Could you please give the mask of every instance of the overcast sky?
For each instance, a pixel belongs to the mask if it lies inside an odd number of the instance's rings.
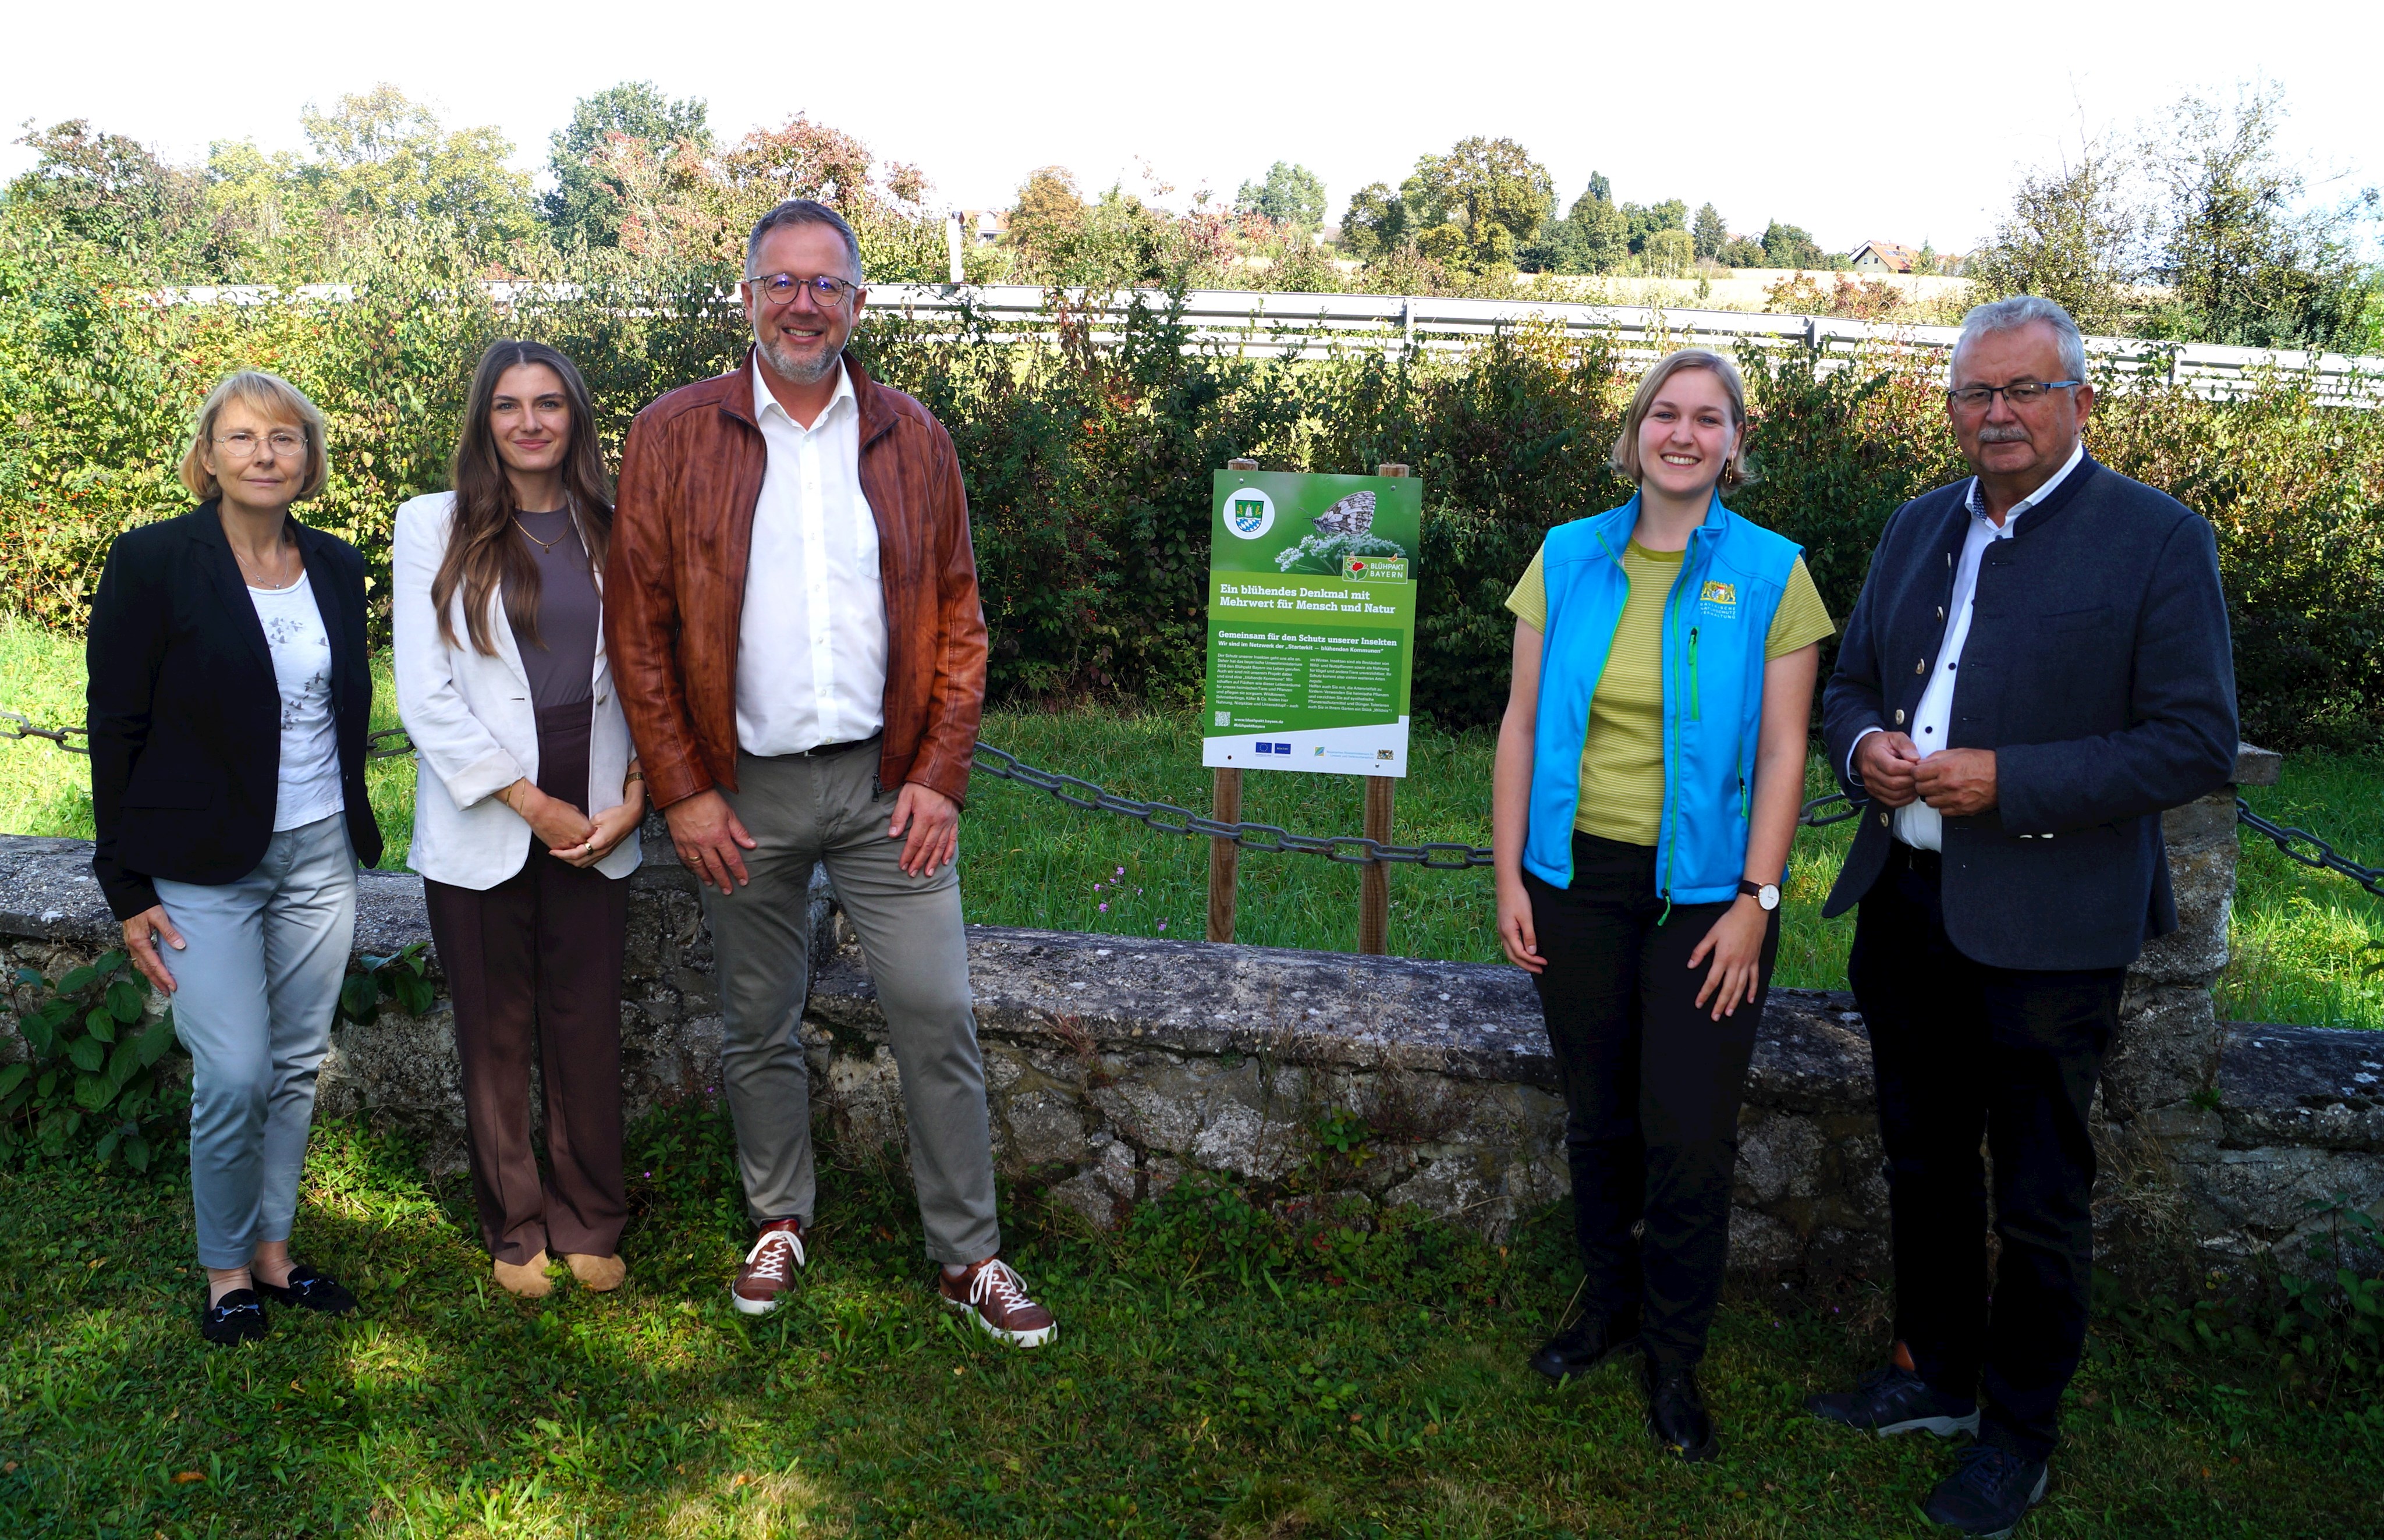
[[[1733,230],[1758,231],[1773,217],[1802,224],[1838,251],[1871,235],[1960,250],[1987,233],[2017,175],[2091,130],[2129,131],[2192,90],[2232,97],[2239,81],[2270,78],[2288,91],[2291,151],[2342,177],[2330,195],[2384,180],[2374,68],[2384,28],[2372,0],[2317,0],[2275,8],[2185,1],[1911,7],[1703,0],[1685,6],[1320,4],[916,4],[644,5],[581,0],[549,8],[433,0],[366,7],[262,1],[224,9],[121,0],[100,10],[23,0],[0,30],[0,127],[82,117],[189,160],[217,138],[301,148],[300,107],[387,81],[437,107],[451,125],[494,123],[516,144],[515,164],[538,171],[575,98],[627,78],[706,100],[724,138],[801,112],[862,137],[880,157],[916,162],[950,206],[1007,205],[1030,168],[1067,165],[1088,190],[1154,172],[1177,205],[1203,186],[1224,197],[1281,157],[1320,172],[1337,213],[1349,193],[1470,134],[1516,137],[1551,171],[1564,206],[1601,170],[1620,200],[1715,202]],[[0,151],[0,174],[20,171],[32,157],[14,143]]]

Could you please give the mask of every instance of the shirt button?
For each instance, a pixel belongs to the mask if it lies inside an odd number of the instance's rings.
[[[1882,826],[1888,826],[1890,822],[1890,816],[1886,812],[1881,812],[1879,815],[1879,824]]]
[[[1916,675],[1926,675],[1926,661],[1924,657],[1916,663]]]
[[[1894,720],[1899,726],[1903,725],[1906,719],[1905,710],[1899,709],[1894,712]]]

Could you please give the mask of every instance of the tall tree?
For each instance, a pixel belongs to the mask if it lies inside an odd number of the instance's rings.
[[[1458,143],[1447,155],[1422,155],[1400,191],[1420,230],[1418,242],[1426,256],[1476,269],[1512,264],[1520,246],[1533,236],[1547,217],[1556,199],[1548,174],[1516,141],[1472,136]]]
[[[1634,255],[1644,255],[1648,249],[1650,238],[1659,231],[1670,230],[1686,230],[1687,210],[1684,202],[1679,199],[1670,199],[1650,206],[1628,203],[1620,206],[1627,226],[1629,249]]]
[[[1062,166],[1048,166],[1035,169],[1019,190],[1018,201],[1010,213],[1009,240],[1031,261],[1054,255],[1068,239],[1083,229],[1086,207],[1071,171]]]
[[[1714,205],[1709,202],[1699,207],[1691,229],[1695,258],[1702,260],[1713,260],[1729,237],[1725,222]]]
[[[7,202],[38,210],[71,236],[163,265],[195,235],[203,238],[205,214],[204,180],[192,172],[169,166],[150,150],[128,137],[96,130],[88,119],[76,118],[43,130],[29,130],[16,142],[37,152],[36,164],[7,185]]]
[[[1363,187],[1353,196],[1340,224],[1343,247],[1360,260],[1377,260],[1402,248],[1411,234],[1408,206],[1397,190],[1380,181]]]
[[[1769,222],[1760,242],[1765,254],[1767,267],[1781,268],[1820,268],[1829,265],[1827,257],[1808,232],[1800,227],[1782,223],[1775,219]]]
[[[2277,142],[2286,114],[2280,87],[2245,87],[2230,110],[2198,96],[2188,96],[2174,108],[2167,132],[2146,141],[2142,153],[2156,207],[2148,274],[2175,296],[2167,329],[2198,340],[2253,345],[2323,348],[2346,344],[2365,333],[2363,311],[2378,292],[2378,280],[2359,262],[2357,228],[2378,208],[2376,190],[2332,208],[2305,208],[2306,179],[2280,155]]]
[[[2129,304],[2125,289],[2136,276],[2146,219],[2132,188],[2128,154],[2091,138],[2055,165],[2024,175],[1991,239],[1968,259],[1964,269],[1981,295],[2039,294],[2061,304],[2086,330],[2110,330],[2119,326]]]
[[[1260,215],[1282,224],[1310,230],[1322,223],[1327,204],[1326,190],[1320,177],[1303,166],[1278,160],[1272,166],[1263,182],[1244,182],[1236,195],[1235,205],[1237,212]]]
[[[507,243],[534,233],[535,218],[528,178],[506,166],[514,147],[494,126],[446,130],[432,111],[385,82],[366,93],[343,96],[329,114],[307,106],[300,119],[317,158],[310,171],[327,205],[362,225],[445,223],[482,254],[491,256]]]
[[[704,155],[713,148],[705,102],[695,97],[671,102],[650,81],[628,81],[578,99],[568,125],[551,136],[549,168],[556,185],[542,200],[542,212],[559,244],[583,243],[589,247],[616,246],[625,206],[624,157],[634,154],[659,167],[684,147]],[[634,146],[615,144],[616,140],[634,141]]]

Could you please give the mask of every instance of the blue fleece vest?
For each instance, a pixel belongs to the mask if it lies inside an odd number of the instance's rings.
[[[1658,894],[1670,903],[1714,903],[1734,898],[1744,870],[1769,630],[1801,547],[1728,511],[1716,494],[1704,524],[1694,531],[1664,608],[1662,662],[1664,789],[1657,863]],[[1559,888],[1571,884],[1572,838],[1591,705],[1629,594],[1622,555],[1639,516],[1639,498],[1617,509],[1559,526],[1548,533],[1541,553],[1548,613],[1543,648],[1524,866]]]

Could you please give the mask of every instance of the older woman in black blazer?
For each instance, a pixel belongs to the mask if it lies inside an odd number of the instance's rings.
[[[93,867],[142,973],[173,997],[178,1035],[193,1057],[191,1157],[199,1256],[210,1277],[202,1335],[226,1345],[265,1334],[264,1300],[319,1310],[353,1310],[354,1296],[323,1273],[292,1261],[288,1248],[318,1070],[353,939],[358,863],[376,863],[382,849],[362,776],[371,687],[366,646],[364,564],[355,549],[290,516],[291,503],[319,491],[328,477],[322,416],[301,392],[271,374],[240,372],[208,395],[180,473],[200,505],[186,515],[128,531],[114,541],[93,606],[88,643],[88,714],[96,837]]]

